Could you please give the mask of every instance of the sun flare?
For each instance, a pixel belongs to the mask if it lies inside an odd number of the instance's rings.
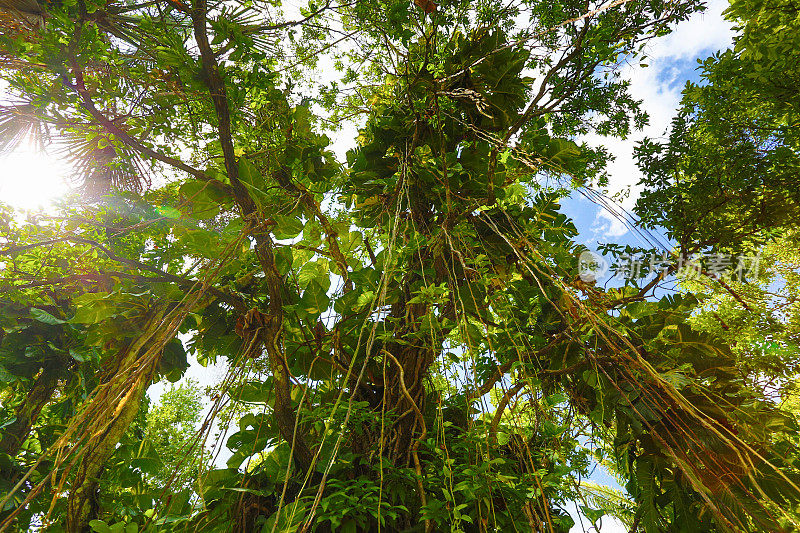
[[[68,191],[68,185],[66,181],[67,169],[65,164],[46,152],[36,150],[31,147],[22,146],[12,153],[0,157],[0,202],[7,204],[20,209],[33,209],[45,207]]]

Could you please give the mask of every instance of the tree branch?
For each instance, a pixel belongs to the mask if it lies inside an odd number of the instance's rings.
[[[184,171],[198,179],[206,181],[211,179],[203,172],[190,166],[183,162],[148,147],[122,129],[97,108],[83,82],[83,74],[74,64],[76,80],[74,85],[69,83],[64,75],[61,79],[63,84],[67,87],[76,91],[85,110],[89,112],[93,118],[101,124],[105,130],[112,134],[125,144],[143,155]]]
[[[292,446],[292,455],[299,470],[308,471],[313,463],[313,454],[304,438],[295,431],[297,417],[291,403],[291,388],[287,363],[279,345],[283,326],[283,281],[275,265],[274,243],[269,233],[262,224],[256,224],[251,234],[256,242],[255,253],[264,272],[269,295],[269,321],[264,329],[263,336],[275,385],[275,400],[274,415],[280,434]],[[207,0],[194,0],[191,12],[194,34],[200,53],[205,83],[210,93],[217,117],[218,134],[223,154],[225,166],[235,199],[244,218],[258,218],[258,208],[240,178],[232,139],[230,111],[225,88],[214,53],[209,42],[207,30]]]

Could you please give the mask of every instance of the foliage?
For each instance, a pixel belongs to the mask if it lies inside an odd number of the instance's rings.
[[[155,476],[155,484],[159,486],[169,485],[176,490],[190,488],[210,458],[201,443],[197,442],[198,429],[201,423],[202,405],[202,393],[196,381],[189,380],[176,387],[172,387],[162,395],[157,406],[150,408],[146,415],[146,423],[143,440],[149,440],[164,464],[162,469]]]
[[[701,83],[687,83],[683,94],[682,107],[674,120],[668,141],[663,143],[648,139],[638,149],[639,164],[646,176],[642,184],[646,187],[636,211],[647,227],[663,226],[687,254],[708,250],[732,252],[752,251],[797,223],[799,200],[794,182],[800,168],[796,85],[789,81],[798,77],[798,63],[794,60],[796,32],[789,30],[800,22],[796,9],[780,2],[759,4],[735,1],[727,12],[729,17],[744,28],[733,49],[718,53],[700,62]]]
[[[610,513],[645,531],[789,531],[798,521],[797,421],[740,372],[742,363],[730,340],[693,323],[699,299],[690,293],[654,298],[652,285],[604,290],[578,278],[577,230],[558,205],[571,189],[605,183],[606,152],[577,143],[583,133],[624,136],[647,120],[620,77],[617,64],[702,6],[693,0],[613,2],[596,9],[580,1],[406,3],[392,0],[310,3],[296,17],[282,18],[280,2],[74,1],[3,8],[3,76],[19,103],[0,109],[3,149],[30,135],[57,144],[74,163],[77,195],[46,213],[1,212],[0,355],[3,497],[0,529],[44,526],[53,531],[503,531],[569,531],[574,522],[566,510],[578,500],[592,522]],[[675,138],[668,148],[645,145],[641,156],[651,175],[647,223],[667,225],[682,247],[739,243],[731,217],[748,215],[749,202],[733,203],[695,227],[681,211],[658,219],[659,208],[677,194],[695,203],[707,190],[693,188],[697,171],[687,138]],[[763,165],[761,196],[787,220],[754,219],[763,235],[787,225],[793,204],[771,202],[790,193],[784,168],[795,164],[794,132],[782,125],[763,138],[743,140],[742,159],[716,140],[727,137],[687,111],[680,118],[722,169],[740,162]],[[228,373],[207,395],[209,415],[198,427],[201,398],[191,384],[170,390],[159,407],[148,406],[147,388],[162,377],[175,382],[194,361],[224,365]],[[324,125],[355,117],[362,121],[357,144],[342,163],[335,158]],[[597,463],[610,465],[625,482],[625,493],[581,484]],[[338,65],[342,75],[325,86],[307,86],[314,66],[325,61]],[[745,148],[775,139],[778,145],[765,159]],[[742,172],[718,194],[753,188]],[[750,105],[743,116],[758,120],[771,109]],[[688,191],[675,178],[675,171],[692,175]],[[733,235],[713,242],[702,236],[720,230]],[[205,447],[215,417],[221,433]],[[224,446],[222,458],[205,455]]]

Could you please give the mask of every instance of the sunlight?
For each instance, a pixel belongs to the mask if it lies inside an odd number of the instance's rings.
[[[0,202],[5,203],[20,209],[33,209],[45,207],[68,191],[69,187],[65,180],[67,173],[66,165],[51,155],[23,145],[13,152],[4,156],[0,156]]]

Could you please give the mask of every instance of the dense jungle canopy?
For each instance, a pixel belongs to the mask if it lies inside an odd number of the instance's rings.
[[[584,141],[589,134],[620,140],[648,122],[620,69],[627,62],[644,61],[646,45],[705,7],[700,0],[314,0],[300,8],[275,0],[0,0],[0,67],[5,95],[0,107],[0,151],[33,141],[70,163],[73,194],[38,212],[0,204],[0,531],[133,532],[139,531],[562,532],[614,519],[631,532],[796,531],[800,525],[800,404],[797,394],[800,329],[800,126],[800,17],[791,0],[733,0],[725,14],[735,27],[735,45],[703,60],[666,137],[640,142],[635,155],[645,177],[635,211],[623,216],[653,246],[636,249],[612,241],[604,247],[609,261],[637,251],[667,259],[611,285],[581,274],[585,247],[559,201],[575,193],[607,206],[609,151]],[[697,257],[760,256],[758,271],[699,260],[694,276],[682,275],[677,266]],[[360,129],[346,160],[337,160],[330,147],[349,122]],[[218,383],[181,380],[190,364],[226,369]],[[152,402],[147,389],[163,380],[179,383]],[[619,482],[611,487],[591,477],[598,467]]]

